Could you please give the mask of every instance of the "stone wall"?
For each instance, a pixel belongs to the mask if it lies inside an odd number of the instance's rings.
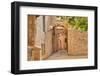
[[[71,55],[87,55],[88,53],[88,36],[87,32],[83,32],[73,29],[68,29],[68,54]]]
[[[42,51],[41,44],[44,44],[44,38],[43,25],[43,16],[40,16],[36,18],[35,16],[31,15],[29,16],[28,17],[28,58],[29,62],[31,60],[41,60],[41,53]]]
[[[44,59],[51,55],[53,50],[52,47],[52,30],[48,30],[50,31],[46,32],[45,37],[45,52],[43,56],[42,54],[42,59]]]
[[[33,32],[37,31],[34,29],[36,29],[35,25],[35,21],[36,17],[31,15],[28,15],[28,46],[27,50],[28,48],[28,50],[27,54],[28,52],[27,56],[27,60],[30,60],[28,61],[33,60],[32,55],[32,49],[34,46],[35,42],[35,33]],[[33,47],[31,48],[29,48],[29,47]]]
[[[42,59],[46,59],[47,58],[51,55],[53,51],[52,43],[52,39],[53,29],[52,31],[51,27],[54,26],[55,21],[55,17],[53,16],[45,16],[45,39],[44,37],[45,41],[44,39],[45,45],[44,54],[42,54]]]

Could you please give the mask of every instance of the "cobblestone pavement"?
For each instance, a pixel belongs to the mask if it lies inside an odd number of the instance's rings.
[[[60,50],[54,53],[45,60],[51,60],[64,59],[78,59],[83,58],[87,58],[87,56],[68,56],[67,51],[65,50]]]

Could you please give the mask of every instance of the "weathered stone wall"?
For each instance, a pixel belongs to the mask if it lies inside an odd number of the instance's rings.
[[[35,46],[39,47],[40,48],[41,48],[41,44],[44,43],[44,38],[43,25],[43,16],[39,16],[36,21],[36,30],[35,34],[36,32],[35,39]]]
[[[31,15],[32,16],[28,16],[28,58],[29,62],[31,60],[40,60],[41,59],[40,55],[41,57],[41,53],[39,52],[43,51],[41,49],[41,45],[43,42],[44,38],[43,25],[43,16],[40,16],[36,18],[35,16]]]
[[[45,54],[42,56],[43,58],[44,59],[51,55],[52,51],[53,51],[52,46],[52,30],[49,31],[45,33],[47,34],[44,36],[46,36],[45,39]]]
[[[29,47],[34,47],[35,41],[35,33],[33,32],[37,31],[34,29],[36,29],[35,25],[35,21],[36,17],[31,15],[28,15],[28,51],[27,54],[28,52],[27,56],[27,60],[30,60],[28,61],[33,60],[32,55],[32,49],[30,48]]]
[[[45,16],[45,39],[44,37],[45,41],[44,39],[45,44],[45,48],[44,51],[45,51],[43,55],[42,53],[42,59],[45,59],[51,55],[53,51],[52,44],[52,34],[53,30],[49,28],[51,27],[49,26],[53,26],[54,25],[55,17],[51,16]]]
[[[34,32],[36,31],[35,28],[36,30],[35,21],[36,17],[31,15],[29,15],[28,18],[28,44],[29,46],[33,46],[35,42],[35,36],[34,38],[35,34]]]
[[[87,55],[88,53],[88,36],[87,32],[81,32],[77,30],[73,29],[68,29],[68,54],[71,55]]]

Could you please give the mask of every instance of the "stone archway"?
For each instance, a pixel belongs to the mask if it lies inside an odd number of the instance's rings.
[[[62,25],[57,25],[56,27],[55,25],[53,31],[54,29],[53,33],[54,31],[53,38],[53,48],[54,52],[61,50],[66,50],[66,53],[68,51],[67,48],[68,44],[67,39],[68,41],[67,36],[67,32],[64,26]]]

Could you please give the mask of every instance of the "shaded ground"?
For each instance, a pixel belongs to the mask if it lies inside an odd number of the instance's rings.
[[[67,52],[65,51],[67,50],[60,50],[54,53],[45,60],[51,60],[64,59],[78,59],[83,58],[87,58],[87,56],[68,56]]]

